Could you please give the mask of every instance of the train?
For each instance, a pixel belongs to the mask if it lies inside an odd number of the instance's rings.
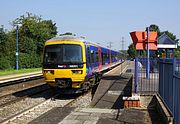
[[[86,91],[90,88],[98,84],[103,74],[104,73],[108,70],[118,65],[123,62],[122,57],[122,53],[112,50],[107,47],[104,47],[99,44],[94,43],[87,40],[83,37],[79,37],[75,35],[60,35],[62,36],[55,37],[45,42],[43,54],[43,61],[42,70],[45,81],[51,88],[55,88],[60,90],[65,93],[80,93]]]

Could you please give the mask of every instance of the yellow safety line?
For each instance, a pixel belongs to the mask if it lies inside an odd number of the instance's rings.
[[[120,66],[123,66],[121,65],[111,70],[104,74],[105,75],[115,71],[118,69],[120,69]],[[126,65],[126,66],[120,73],[120,74],[124,72],[125,70],[126,68],[127,70],[128,65]]]

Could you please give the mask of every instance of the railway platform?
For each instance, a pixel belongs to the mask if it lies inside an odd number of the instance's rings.
[[[13,74],[0,76],[0,84],[6,82],[17,80],[23,79],[26,78],[30,78],[36,76],[42,76],[42,71],[35,71],[35,72],[21,73],[17,74]]]
[[[125,67],[123,70],[121,66],[117,66],[117,67],[105,74],[104,74],[102,79],[99,84],[95,93],[92,93],[93,97],[91,103],[88,107],[84,108],[71,108],[73,107],[65,108],[55,108],[39,117],[31,122],[29,123],[32,124],[45,124],[43,123],[60,124],[111,124],[109,123],[118,124],[122,124],[126,123],[133,124],[131,123],[138,124],[151,124],[151,118],[149,114],[147,109],[137,108],[131,108],[125,109],[123,108],[123,104],[122,97],[125,96],[131,96],[132,92],[132,74],[130,73],[133,69],[133,66],[128,66],[128,68]],[[122,72],[126,72],[122,74],[121,75]]]

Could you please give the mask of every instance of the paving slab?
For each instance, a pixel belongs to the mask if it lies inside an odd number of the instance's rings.
[[[64,108],[60,107],[56,107],[37,118],[29,123],[30,124],[56,124],[63,120],[65,117],[71,113],[71,111],[72,111],[76,108],[70,107],[62,107]]]
[[[111,73],[103,77],[99,85],[98,86],[94,96],[92,100],[91,105],[92,107],[101,108],[107,108],[111,109],[111,108],[115,109],[119,109],[123,107],[123,103],[122,98],[124,96],[131,96],[132,94],[132,75],[130,74],[125,74],[119,75],[114,72],[113,74]],[[119,71],[118,69],[117,71]]]

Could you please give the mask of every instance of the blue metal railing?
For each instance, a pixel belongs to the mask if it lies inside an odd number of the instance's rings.
[[[175,124],[179,124],[180,122],[180,106],[179,108],[180,100],[180,66],[180,59],[160,59],[159,62],[159,92],[161,96],[172,113],[174,117],[174,120]]]
[[[159,78],[158,63],[158,59],[150,58],[148,61],[147,58],[136,58],[135,61],[135,74],[134,78],[135,84],[135,93],[146,94],[150,95],[150,93],[153,93],[158,92],[159,82]],[[147,71],[148,67],[147,68],[147,63],[149,63],[149,71]],[[149,74],[146,73],[148,72]]]
[[[146,69],[147,71],[147,59],[145,58],[136,58],[135,61],[135,74],[134,78],[135,84],[135,93],[146,94],[150,95],[151,93],[155,93],[159,92],[159,93],[171,112],[174,118],[174,120],[175,124],[180,124],[180,106],[179,108],[180,100],[180,59],[161,59],[153,58],[149,59],[150,70],[149,73],[149,78],[147,78]]]

